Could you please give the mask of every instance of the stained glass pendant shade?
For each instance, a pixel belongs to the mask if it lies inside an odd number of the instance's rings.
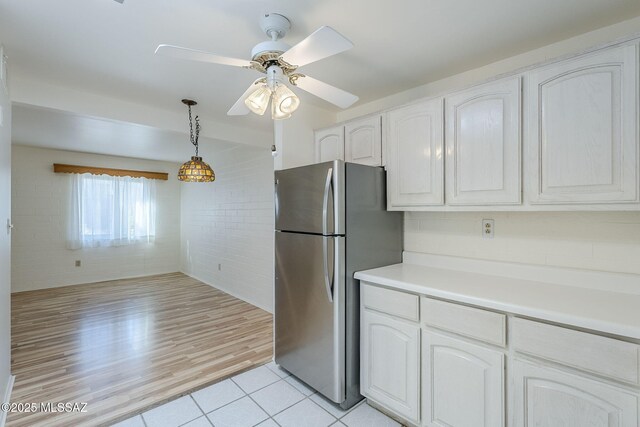
[[[198,156],[198,139],[200,130],[199,117],[195,116],[195,131],[194,129],[191,111],[191,107],[197,104],[194,100],[183,99],[182,102],[188,106],[189,113],[190,135],[191,142],[195,147],[195,156],[192,156],[190,161],[185,162],[180,168],[178,174],[178,180],[185,182],[211,182],[215,181],[215,174],[211,167]]]

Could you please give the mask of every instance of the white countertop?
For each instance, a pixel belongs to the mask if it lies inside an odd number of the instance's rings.
[[[470,304],[501,311],[640,340],[640,294],[590,288],[465,271],[439,268],[431,266],[406,263],[405,257],[405,263],[357,272],[354,277],[360,280],[415,293]],[[612,272],[612,283],[616,276]]]

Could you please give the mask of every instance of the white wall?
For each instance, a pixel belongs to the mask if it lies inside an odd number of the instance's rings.
[[[467,213],[460,212],[448,213],[436,213],[414,212],[405,214],[405,250],[436,254],[505,261],[640,274],[640,212],[565,212],[547,213],[505,212]],[[495,237],[491,239],[482,239],[481,226],[482,219],[495,219]]]
[[[0,83],[0,403],[6,403],[9,399],[8,393],[11,377],[10,373],[11,361],[10,294],[11,236],[4,227],[5,223],[10,216],[11,202],[11,108],[8,94],[5,89],[5,75],[3,67],[3,49],[0,43],[0,73],[3,77]],[[0,412],[0,427],[4,424],[6,413]]]
[[[274,222],[273,199],[273,161],[270,150],[238,146],[232,149],[217,153],[210,161],[216,174],[216,180],[213,184],[181,183],[181,239],[182,271],[204,282],[273,313],[273,242]]]
[[[12,214],[15,227],[12,240],[12,291],[16,292],[123,278],[179,271],[180,247],[180,185],[175,176],[180,165],[172,163],[36,148],[14,145],[12,159],[12,195],[13,199]],[[71,175],[53,173],[52,163],[58,163],[165,172],[170,174],[169,181],[157,181],[157,235],[155,243],[116,247],[90,248],[75,250],[66,249],[67,214],[69,205]],[[75,267],[75,260],[81,260],[82,267]]]

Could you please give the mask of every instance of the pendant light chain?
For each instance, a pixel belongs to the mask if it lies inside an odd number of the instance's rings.
[[[195,117],[196,128],[195,129],[195,137],[194,135],[193,122],[192,118],[191,105],[188,105],[188,110],[190,130],[190,139],[191,143],[195,146],[196,151],[195,152],[197,158],[198,154],[198,142],[200,130],[199,116]]]

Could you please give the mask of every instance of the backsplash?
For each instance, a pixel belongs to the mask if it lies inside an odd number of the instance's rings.
[[[640,212],[483,212],[446,212],[406,212],[405,217],[405,250],[425,253],[512,262],[640,274]],[[495,219],[495,238],[487,239],[482,237],[481,224],[483,219]]]

